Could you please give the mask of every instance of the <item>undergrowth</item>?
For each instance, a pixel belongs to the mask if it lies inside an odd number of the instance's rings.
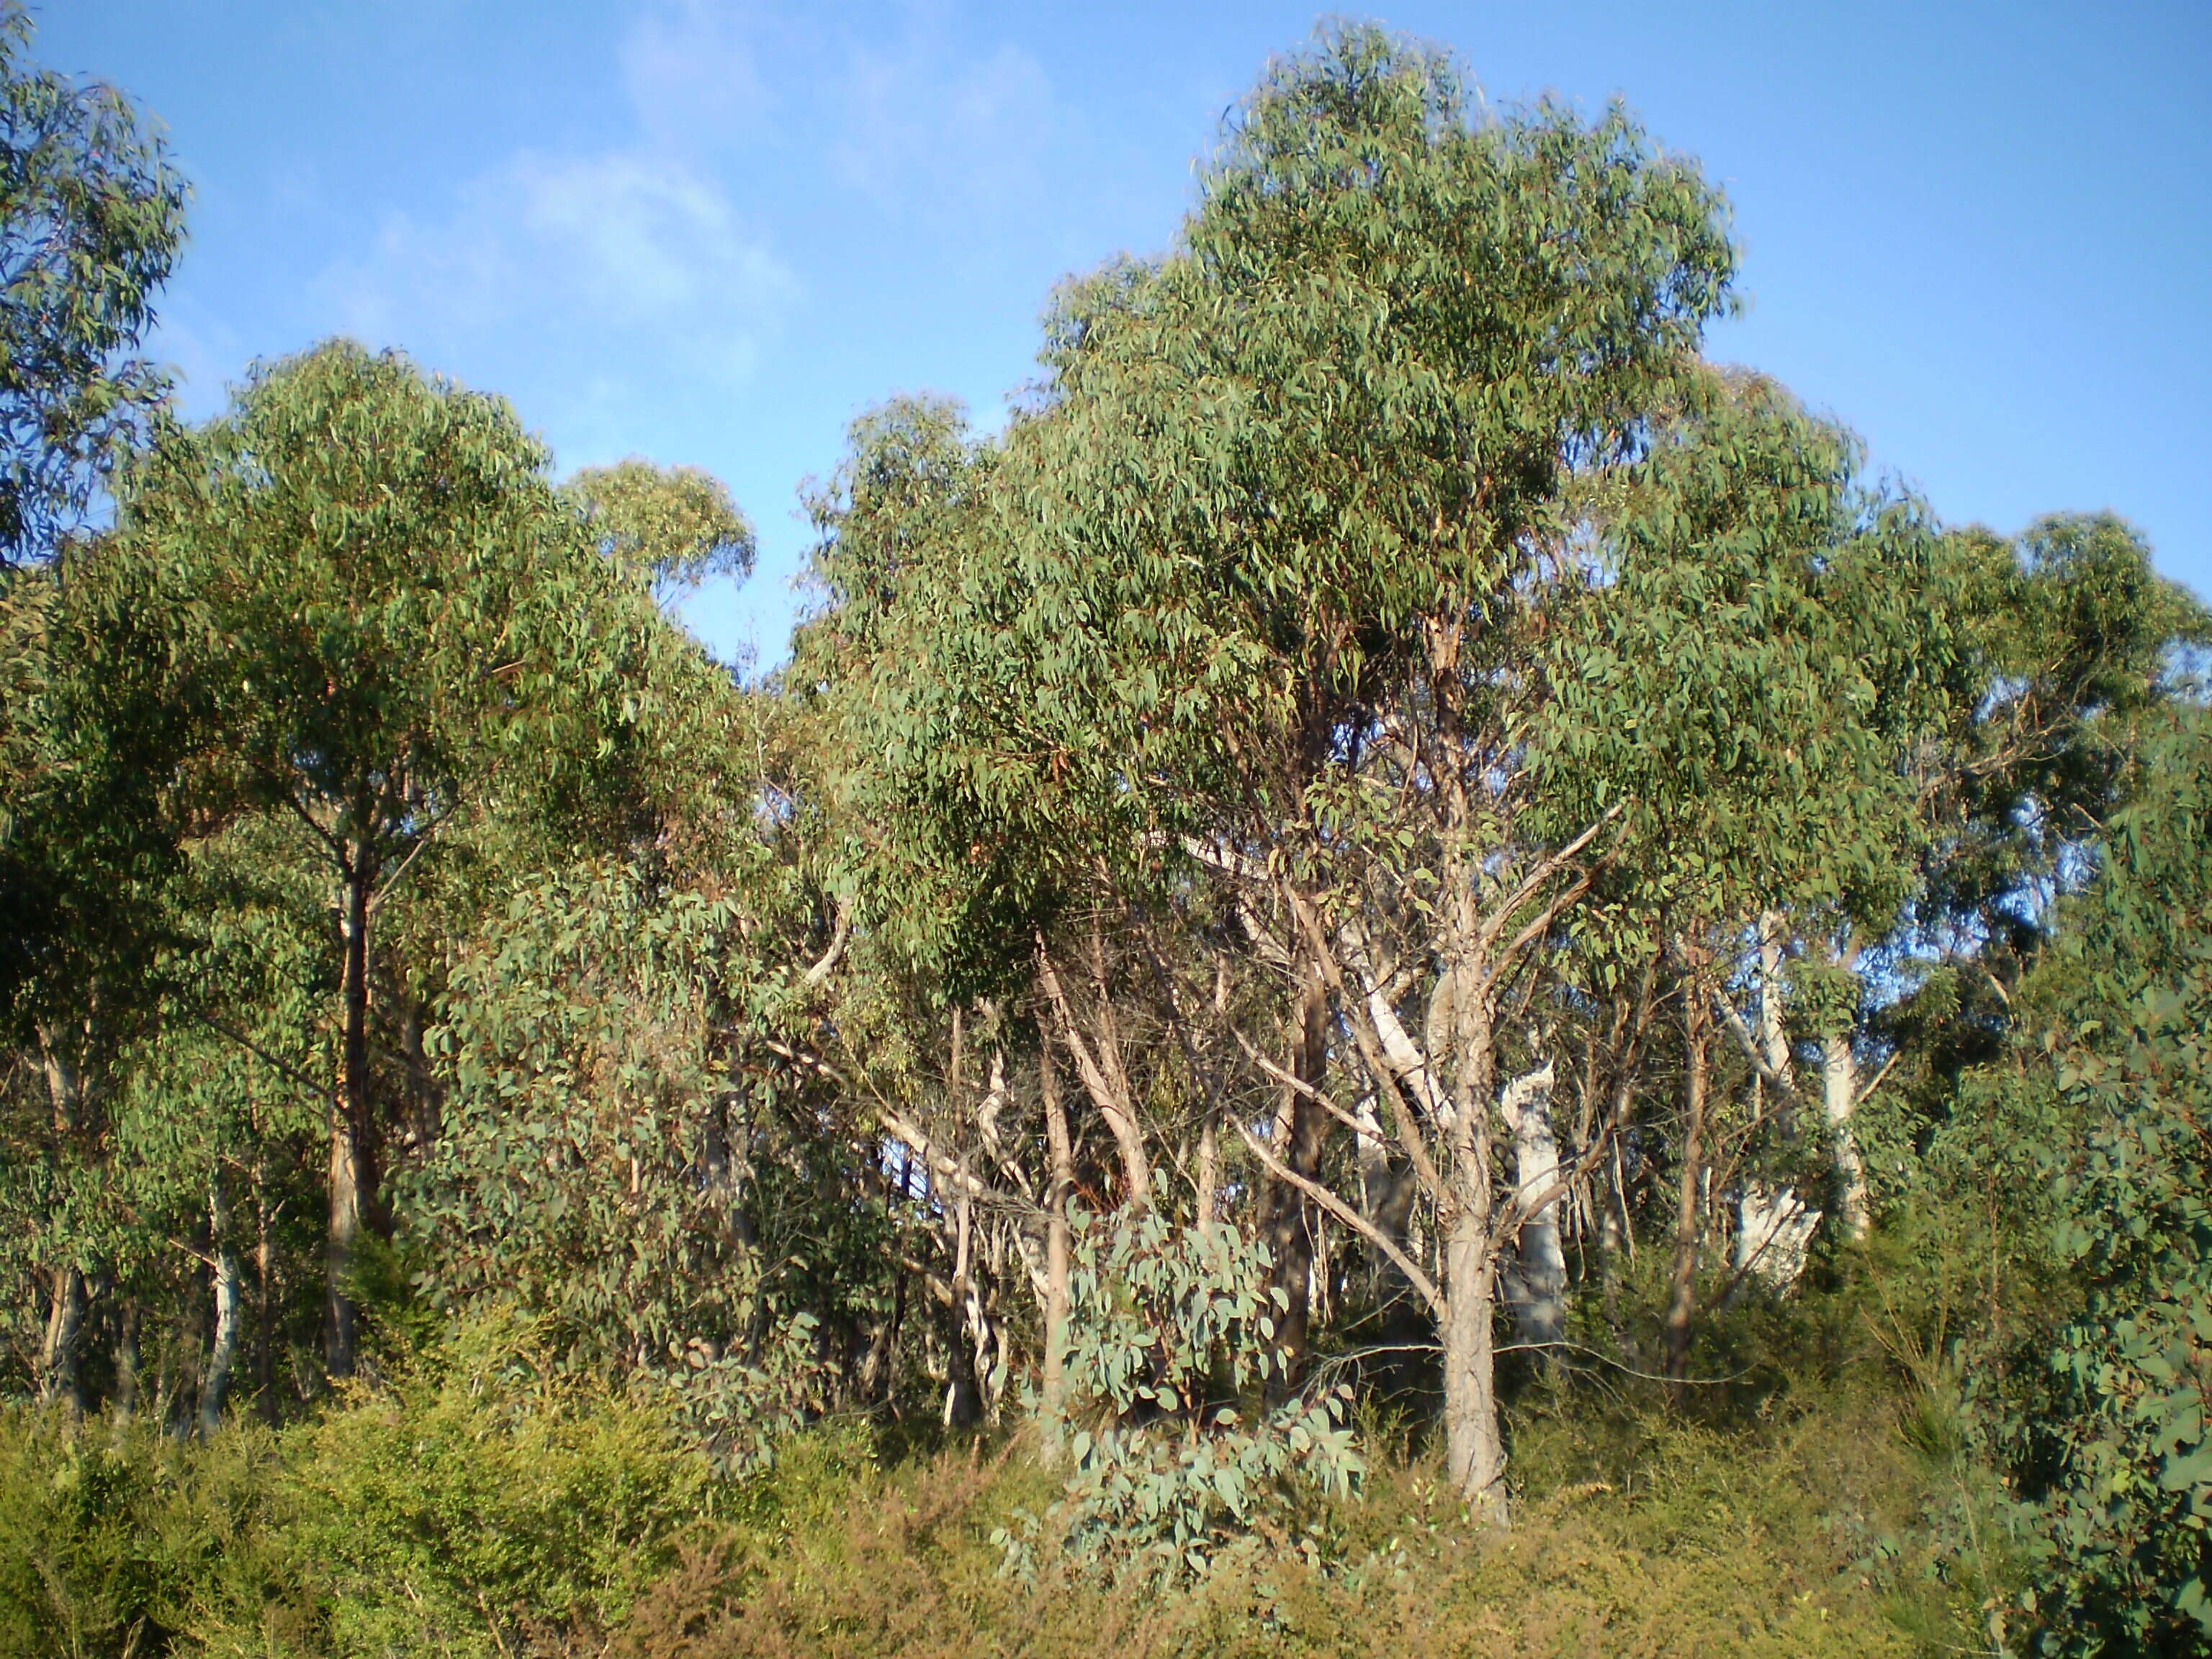
[[[318,1419],[281,1432],[235,1425],[206,1443],[177,1443],[143,1426],[11,1415],[0,1435],[0,1659],[221,1655],[306,1659],[434,1655],[478,1659],[769,1659],[796,1655],[1034,1656],[1328,1655],[1917,1656],[2017,1647],[1997,1492],[1983,1487],[1927,1387],[1894,1373],[1827,1382],[1716,1419],[1585,1386],[1532,1384],[1514,1418],[1516,1514],[1503,1534],[1474,1526],[1411,1422],[1367,1425],[1373,1468],[1362,1492],[1322,1506],[1319,1565],[1278,1539],[1170,1595],[1114,1584],[1049,1555],[1030,1581],[1007,1576],[991,1534],[1057,1495],[1029,1434],[927,1444],[848,1423],[802,1435],[769,1472],[736,1481],[681,1449],[647,1406],[477,1344],[336,1402]]]

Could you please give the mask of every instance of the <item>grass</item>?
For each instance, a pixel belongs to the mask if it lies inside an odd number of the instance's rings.
[[[1939,1388],[1876,1366],[1674,1413],[1656,1397],[1539,1377],[1523,1385],[1512,1418],[1516,1523],[1502,1534],[1472,1526],[1415,1423],[1386,1419],[1366,1425],[1373,1469],[1362,1495],[1321,1512],[1316,1564],[1265,1538],[1185,1594],[1092,1581],[1048,1559],[1029,1582],[1006,1575],[990,1534],[1057,1495],[1025,1435],[915,1445],[849,1424],[802,1435],[769,1473],[740,1483],[715,1478],[621,1397],[462,1351],[278,1434],[240,1425],[204,1444],[179,1444],[141,1426],[66,1424],[17,1409],[0,1426],[0,1659],[154,1659],[161,1654],[351,1659],[431,1654],[470,1659],[749,1659],[802,1655],[1026,1656],[1126,1659],[1185,1655],[1629,1656],[1909,1656],[1999,1651],[2012,1580],[1997,1492],[1949,1433]]]

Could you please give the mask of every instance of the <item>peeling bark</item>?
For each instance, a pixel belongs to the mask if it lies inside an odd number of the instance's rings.
[[[230,1207],[219,1170],[210,1184],[210,1244],[214,1264],[213,1277],[214,1323],[209,1358],[199,1398],[198,1425],[202,1438],[211,1437],[219,1430],[239,1346],[243,1279],[240,1261],[232,1237]]]

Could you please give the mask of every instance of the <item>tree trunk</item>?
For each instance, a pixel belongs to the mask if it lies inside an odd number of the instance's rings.
[[[1517,1339],[1523,1343],[1549,1345],[1562,1341],[1567,1275],[1560,1231],[1559,1200],[1555,1199],[1530,1214],[1521,1225],[1515,1261],[1509,1271],[1505,1296],[1515,1319]],[[1555,1074],[1548,1060],[1541,1066],[1514,1080],[1501,1095],[1501,1114],[1514,1135],[1516,1192],[1526,1194],[1547,1191],[1558,1182],[1559,1147],[1550,1111]]]
[[[1152,1175],[1149,1158],[1120,1054],[1117,1030],[1112,1019],[1101,957],[1093,976],[1098,1019],[1098,1046],[1096,1053],[1079,1027],[1052,959],[1040,937],[1036,949],[1038,972],[1082,1083],[1115,1141],[1121,1159],[1127,1203],[1138,1211],[1149,1206],[1152,1194]]]
[[[1425,1310],[1413,1285],[1384,1250],[1370,1242],[1366,1250],[1379,1352],[1372,1374],[1383,1395],[1399,1395],[1413,1381],[1415,1350],[1427,1346]],[[1394,1158],[1372,1094],[1361,1100],[1353,1115],[1359,1128],[1355,1147],[1360,1177],[1360,1214],[1383,1237],[1402,1250],[1409,1248],[1409,1222],[1419,1185],[1409,1162]]]
[[[1733,1263],[1738,1289],[1756,1280],[1777,1293],[1787,1291],[1801,1276],[1807,1262],[1809,1243],[1823,1212],[1808,1208],[1790,1187],[1775,1188],[1755,1179],[1747,1179],[1738,1196],[1736,1232]]]
[[[1632,1244],[1632,1233],[1627,1224],[1626,1194],[1622,1189],[1621,1164],[1617,1146],[1602,1183],[1605,1201],[1601,1220],[1599,1238],[1601,1310],[1607,1328],[1617,1344],[1622,1341],[1623,1329],[1620,1304],[1623,1264]]]
[[[201,1437],[209,1439],[219,1430],[238,1346],[243,1285],[240,1258],[232,1237],[230,1209],[219,1170],[211,1182],[210,1194],[210,1242],[214,1258],[214,1325],[208,1364],[201,1391],[198,1416]]]
[[[257,1152],[254,1165],[252,1195],[255,1218],[255,1314],[253,1343],[253,1379],[258,1412],[265,1424],[276,1425],[277,1408],[275,1389],[272,1310],[276,1292],[276,1267],[273,1220],[267,1196],[265,1167],[261,1155]]]
[[[1504,1474],[1505,1462],[1496,1397],[1493,1327],[1495,1282],[1486,1223],[1479,1215],[1463,1211],[1451,1224],[1445,1247],[1448,1304],[1443,1334],[1448,1474],[1478,1520],[1499,1528],[1508,1523],[1509,1511]]]
[[[1868,1184],[1863,1159],[1856,1145],[1852,1120],[1857,1103],[1857,1073],[1850,1032],[1825,1036],[1821,1044],[1823,1108],[1836,1170],[1838,1212],[1847,1237],[1855,1243],[1865,1240],[1869,1223]]]
[[[73,1414],[83,1411],[81,1353],[88,1297],[83,1273],[76,1261],[71,1260],[49,1270],[49,1314],[40,1353],[36,1395],[41,1406],[66,1404]],[[65,1152],[78,1138],[84,1115],[82,1074],[60,1032],[41,1024],[37,1030],[55,1141]]]
[[[142,1314],[137,1297],[126,1297],[118,1316],[115,1361],[116,1381],[115,1413],[118,1424],[128,1424],[136,1414],[140,1390],[141,1358],[139,1335]]]
[[[1281,1085],[1274,1129],[1275,1153],[1291,1170],[1310,1180],[1317,1178],[1330,1119],[1310,1091],[1320,1091],[1324,1081],[1328,1006],[1327,988],[1317,965],[1303,957],[1291,1030],[1287,1068],[1304,1087]],[[1304,1194],[1288,1182],[1271,1179],[1267,1184],[1264,1236],[1273,1262],[1273,1281],[1288,1299],[1277,1323],[1277,1342],[1288,1359],[1289,1373],[1276,1378],[1276,1390],[1286,1390],[1302,1364],[1309,1345],[1316,1219]]]
[[[341,988],[343,1045],[341,1085],[331,1108],[328,1188],[329,1204],[325,1354],[326,1371],[334,1378],[349,1377],[356,1365],[359,1314],[351,1293],[360,1233],[374,1181],[369,1139],[370,1115],[368,1040],[368,901],[374,876],[368,849],[356,845],[352,850],[342,894],[343,958]]]
[[[1671,1398],[1679,1402],[1688,1371],[1698,1241],[1700,1184],[1704,1164],[1704,1136],[1706,1106],[1706,1048],[1703,1004],[1697,994],[1685,988],[1685,1131],[1678,1186],[1678,1211],[1670,1303],[1664,1326],[1665,1368]]]
[[[50,1311],[40,1357],[38,1400],[42,1406],[65,1405],[73,1414],[81,1414],[84,1405],[82,1380],[81,1350],[88,1301],[84,1275],[73,1261],[53,1268],[49,1276],[51,1298]]]
[[[1784,1021],[1782,977],[1784,963],[1783,919],[1777,911],[1763,911],[1759,922],[1759,976],[1754,1039],[1764,1066],[1778,1077],[1789,1077],[1792,1071],[1790,1048]],[[1789,1094],[1778,1091],[1774,1107],[1783,1137],[1794,1139],[1799,1131]],[[1759,1115],[1765,1100],[1765,1085],[1755,1075],[1753,1080],[1754,1118]]]
[[[1074,1179],[1072,1143],[1050,1040],[1041,1031],[1041,1081],[1050,1167],[1047,1196],[1047,1267],[1044,1309],[1045,1346],[1042,1383],[1044,1431],[1049,1452],[1058,1455],[1066,1410],[1066,1356],[1070,1307],[1071,1239],[1067,1213]]]
[[[952,1331],[947,1347],[947,1389],[942,1419],[945,1428],[973,1426],[980,1416],[977,1394],[978,1316],[972,1282],[973,1251],[973,1209],[964,1157],[959,1164],[952,1219],[955,1230],[953,1272],[950,1296]]]

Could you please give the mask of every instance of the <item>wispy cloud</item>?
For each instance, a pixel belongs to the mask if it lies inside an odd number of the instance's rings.
[[[726,155],[736,149],[777,149],[788,165],[823,168],[825,185],[864,195],[872,210],[906,216],[1003,211],[1041,192],[1050,151],[1072,119],[1038,58],[1011,43],[977,43],[974,28],[949,5],[916,0],[863,32],[831,9],[767,5],[757,0],[665,0],[634,24],[622,52],[624,86],[655,144],[689,155]]]
[[[684,152],[712,149],[757,139],[769,132],[781,102],[763,64],[780,33],[774,17],[757,5],[676,0],[645,12],[630,26],[620,54],[623,87],[647,140],[657,148]]]
[[[950,31],[919,21],[891,47],[854,44],[836,86],[840,117],[832,156],[841,182],[867,193],[881,206],[988,214],[1006,210],[1038,194],[1045,185],[1043,168],[1064,120],[1048,77],[1037,58],[1009,44],[976,58],[959,55]]]
[[[796,278],[758,234],[749,232],[720,182],[678,161],[641,149],[560,159],[526,150],[464,185],[450,212],[432,219],[399,212],[385,216],[368,250],[325,268],[313,287],[340,326],[369,339],[447,349],[490,331],[530,331],[543,348],[585,347],[597,338],[635,350],[643,337],[723,378],[740,382],[751,370],[763,336],[775,328],[799,290]]]

